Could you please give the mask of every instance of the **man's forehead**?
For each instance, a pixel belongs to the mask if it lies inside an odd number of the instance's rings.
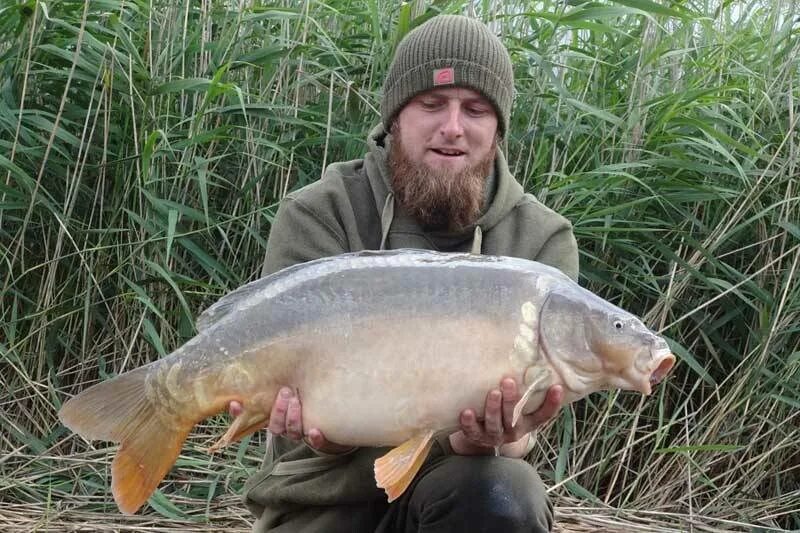
[[[433,97],[450,99],[477,100],[485,103],[489,105],[490,101],[480,93],[472,89],[465,87],[438,87],[422,92],[415,96],[415,98],[429,97]]]

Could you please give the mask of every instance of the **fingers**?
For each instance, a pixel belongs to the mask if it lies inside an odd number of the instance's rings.
[[[351,451],[354,447],[341,445],[328,441],[324,436],[320,430],[316,428],[310,429],[306,438],[306,441],[308,445],[317,450],[324,453],[335,454],[339,454]]]
[[[487,396],[485,404],[485,411],[484,430],[489,441],[494,445],[500,445],[503,441],[504,426],[503,421],[503,411],[502,406],[503,396],[500,390],[491,390]]]
[[[510,442],[514,442],[554,416],[559,410],[563,397],[563,392],[560,386],[551,387],[541,408],[520,420],[516,427],[512,427],[514,409],[521,398],[521,393],[517,384],[513,378],[504,378],[500,384],[500,389],[491,390],[487,395],[484,408],[484,419],[480,423],[474,411],[469,409],[462,412],[460,418],[461,430],[468,441],[475,445],[482,446],[499,446]]]
[[[293,397],[289,402],[286,418],[286,436],[293,440],[299,440],[303,438],[301,404],[299,398]]]
[[[296,441],[305,439],[308,445],[323,452],[330,453],[343,453],[352,449],[351,447],[340,445],[327,440],[319,429],[314,428],[310,429],[306,437],[303,432],[302,405],[298,395],[290,387],[282,387],[276,396],[271,409],[268,427],[269,431],[276,435],[282,435]],[[239,402],[233,401],[229,405],[229,411],[234,417],[242,412],[242,406]]]
[[[514,410],[518,402],[521,398],[521,395],[518,389],[516,381],[510,378],[506,378],[501,381],[502,401],[502,417],[505,431],[511,431],[512,429],[513,416]]]
[[[241,403],[237,401],[231,401],[228,408],[230,416],[234,417],[238,417],[241,413],[243,409],[243,407]]]
[[[484,431],[480,424],[478,423],[476,413],[471,409],[466,409],[461,413],[460,418],[461,429],[467,439],[476,443],[483,442]]]
[[[540,423],[544,423],[554,417],[558,413],[563,401],[563,388],[559,385],[553,385],[548,391],[544,403],[534,414],[539,415]]]
[[[328,444],[326,440],[320,430],[314,428],[310,430],[306,439],[308,444],[313,448],[320,450],[324,450]]]
[[[464,410],[460,416],[461,429],[465,436],[472,444],[483,447],[500,446],[505,440],[505,430],[503,420],[503,395],[499,389],[488,392],[485,402],[484,411],[484,419],[482,423],[478,421],[476,413],[471,409]]]
[[[284,435],[295,440],[302,439],[302,416],[300,400],[295,395],[291,388],[283,387],[277,395],[270,414],[269,429],[273,434],[280,435]]]

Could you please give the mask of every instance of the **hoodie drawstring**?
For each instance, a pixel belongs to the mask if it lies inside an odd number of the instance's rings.
[[[472,254],[480,255],[482,251],[482,228],[477,224],[474,231],[474,235],[471,250]]]
[[[386,243],[389,231],[394,215],[394,208],[393,193],[389,192],[387,196],[382,210],[381,219],[381,241],[379,250],[385,250]]]

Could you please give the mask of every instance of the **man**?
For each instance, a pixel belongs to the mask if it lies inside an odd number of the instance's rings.
[[[369,152],[364,159],[330,165],[321,180],[285,197],[272,226],[263,274],[317,258],[366,249],[418,248],[526,257],[552,265],[577,278],[577,249],[570,223],[525,193],[510,173],[498,143],[507,132],[513,91],[513,72],[508,52],[483,24],[465,17],[442,15],[434,18],[409,33],[399,46],[385,82],[381,107],[382,123],[369,134]],[[246,483],[245,502],[257,518],[254,531],[298,532],[407,531],[549,531],[553,512],[536,471],[522,459],[532,447],[530,432],[557,413],[563,395],[559,386],[552,387],[542,408],[510,428],[511,410],[521,394],[513,379],[505,379],[496,390],[487,391],[485,414],[480,421],[472,409],[460,413],[461,431],[439,439],[414,482],[399,499],[390,504],[373,479],[373,461],[387,449],[352,449],[327,441],[319,429],[302,427],[302,402],[288,386],[279,393],[271,414],[267,455],[262,469]]]

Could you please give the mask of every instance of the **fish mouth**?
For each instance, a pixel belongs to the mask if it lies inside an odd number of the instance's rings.
[[[651,355],[652,358],[655,363],[655,368],[650,374],[649,379],[649,383],[651,386],[660,383],[666,376],[674,366],[676,359],[668,347],[654,351]]]
[[[654,386],[661,382],[667,375],[675,364],[676,359],[665,342],[660,342],[648,350],[641,352],[628,376],[632,385],[634,390],[637,390],[646,396],[651,394]]]

